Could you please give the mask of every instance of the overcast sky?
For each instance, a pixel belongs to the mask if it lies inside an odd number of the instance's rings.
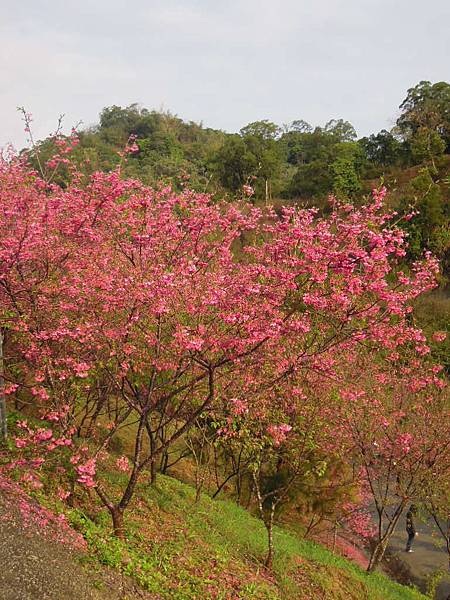
[[[450,80],[450,2],[446,0],[219,0],[127,0],[0,0],[0,68],[0,147],[9,141],[20,147],[25,140],[16,106],[22,105],[33,114],[35,132],[39,138],[53,130],[59,114],[64,113],[67,126],[82,121],[85,126],[95,123],[101,108],[115,104],[123,106],[137,102],[148,108],[167,109],[186,120],[202,121],[205,125],[234,132],[250,121],[267,118],[279,124],[302,118],[316,126],[332,118],[343,118],[352,122],[361,136],[391,127],[407,89],[423,79],[434,81]]]

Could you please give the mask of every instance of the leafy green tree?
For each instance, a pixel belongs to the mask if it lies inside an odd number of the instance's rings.
[[[373,134],[367,137],[364,137],[358,142],[363,150],[367,160],[368,161],[384,167],[398,164],[401,160],[404,154],[404,148],[402,144],[392,133],[382,129],[378,134]]]
[[[132,104],[124,109],[116,105],[104,108],[100,114],[100,121],[98,130],[102,138],[111,143],[119,146],[123,146],[131,135],[141,138],[147,138],[155,134],[160,126],[161,115],[155,112],[151,112],[144,108],[140,108],[138,104]]]
[[[411,139],[420,129],[424,128],[435,132],[441,137],[445,144],[447,153],[450,151],[450,84],[445,82],[440,82],[433,84],[428,81],[422,81],[415,86],[409,89],[406,97],[400,106],[401,114],[397,121],[397,126],[405,139]]]
[[[361,147],[355,142],[340,143],[337,148],[337,156],[331,166],[331,170],[333,177],[333,192],[337,197],[346,198],[350,198],[356,194],[360,189],[360,183],[359,172],[362,159],[362,154]]]
[[[310,163],[298,167],[290,183],[288,192],[291,197],[306,198],[315,198],[325,196],[331,192],[333,184],[333,176],[326,162],[321,160],[315,160]]]
[[[274,140],[278,138],[281,132],[281,128],[274,123],[267,120],[262,120],[250,123],[244,127],[240,131],[240,135],[245,138],[250,137],[255,137],[260,138],[267,141]]]
[[[222,186],[232,192],[237,192],[248,180],[256,171],[258,166],[257,158],[248,148],[243,138],[237,134],[226,136],[223,144],[211,159],[211,166]]]
[[[278,181],[280,176],[282,163],[282,157],[279,144],[277,140],[282,130],[275,124],[267,120],[263,120],[249,124],[240,130],[240,134],[247,150],[254,158],[256,165],[256,170],[251,174],[255,177],[254,184],[257,197],[266,199],[266,201],[272,198],[273,193],[278,191]]]
[[[323,129],[325,133],[332,135],[338,142],[351,142],[357,139],[357,135],[355,129],[351,123],[342,119],[333,119],[328,121]]]
[[[321,128],[317,127],[312,131],[302,131],[292,130],[284,134],[280,139],[280,144],[285,159],[289,164],[296,165],[301,165],[313,162],[319,160],[330,164],[335,157],[335,147],[339,143],[338,138]]]
[[[284,133],[279,143],[283,156],[284,161],[293,166],[304,164],[307,158],[306,140],[308,135],[303,132],[295,131],[291,130]]]
[[[434,166],[434,158],[442,154],[445,150],[446,145],[444,141],[437,131],[425,127],[421,127],[412,135],[410,142],[411,155],[416,164],[420,163],[426,160],[432,161]]]
[[[302,119],[298,119],[293,121],[289,125],[284,125],[283,130],[284,128],[284,133],[294,132],[301,133],[310,133],[313,131],[313,127],[309,123]]]
[[[441,261],[444,275],[449,276],[448,270],[450,265],[450,207],[444,196],[442,189],[433,179],[429,169],[425,168],[411,182],[407,193],[402,200],[402,207],[405,213],[409,211],[409,207],[411,204],[418,213],[414,218],[404,224],[409,236],[409,255],[411,259],[417,259],[422,255],[424,250],[431,250]]]

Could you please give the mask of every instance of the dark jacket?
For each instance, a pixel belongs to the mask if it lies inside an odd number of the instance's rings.
[[[414,520],[414,513],[410,510],[409,510],[406,515],[406,530],[408,534],[415,534],[416,530]]]

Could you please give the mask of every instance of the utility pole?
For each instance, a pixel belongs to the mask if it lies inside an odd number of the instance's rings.
[[[2,328],[0,326],[0,435],[3,440],[7,440],[7,422],[6,399],[5,389],[4,370],[3,343],[4,340]]]

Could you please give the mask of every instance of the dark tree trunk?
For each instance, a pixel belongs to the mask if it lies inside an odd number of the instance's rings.
[[[199,501],[200,500],[202,488],[202,483],[204,482],[202,482],[196,486],[196,493],[194,501],[197,505]]]
[[[110,511],[113,523],[113,531],[114,535],[120,539],[124,539],[125,535],[123,512],[120,508],[116,507],[112,507]]]
[[[167,450],[163,450],[161,457],[159,471],[164,475],[166,474],[168,466],[169,458]]]
[[[383,559],[388,543],[396,528],[400,517],[404,510],[406,503],[404,500],[397,508],[384,533],[377,541],[371,555],[367,569],[369,573],[373,572]]]
[[[150,465],[150,483],[153,484],[155,483],[156,479],[156,462],[155,460],[151,460]]]
[[[4,370],[3,347],[3,333],[0,327],[0,437],[5,441],[7,437],[7,420],[6,397],[5,391]]]
[[[96,404],[96,407],[90,421],[85,433],[84,437],[87,438],[91,437],[94,427],[101,412],[107,400],[106,396],[104,396],[99,398]]]
[[[377,542],[372,552],[367,569],[367,573],[372,573],[377,567],[382,560],[384,556],[389,539],[390,538],[384,538],[381,541]]]

